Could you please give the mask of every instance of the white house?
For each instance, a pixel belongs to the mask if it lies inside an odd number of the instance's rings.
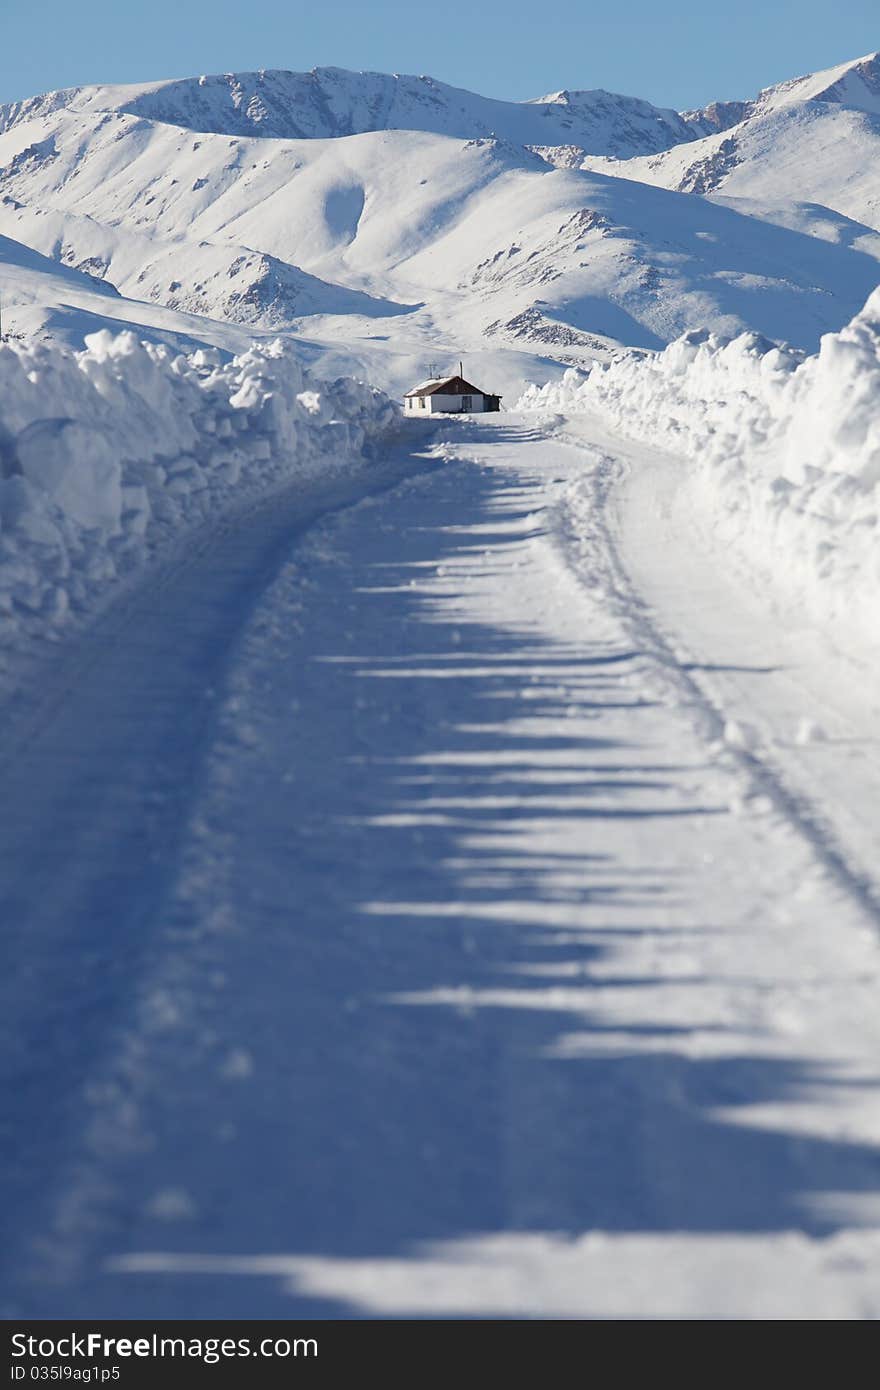
[[[500,396],[487,394],[459,375],[432,379],[421,383],[408,392],[404,398],[405,413],[410,414],[429,413],[480,413],[500,410]]]

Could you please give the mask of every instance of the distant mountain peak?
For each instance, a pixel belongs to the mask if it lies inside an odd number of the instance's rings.
[[[305,72],[264,69],[256,71],[215,74],[136,85],[84,87],[46,94],[0,108],[0,130],[67,108],[80,113],[120,112],[206,134],[296,139],[335,138],[389,129],[410,130],[465,139],[494,135],[518,145],[578,144],[588,153],[622,157],[660,152],[695,136],[677,111],[660,109],[643,100],[603,91],[561,91],[533,101],[514,102],[488,98],[444,83],[433,77],[353,71],[322,66]]]

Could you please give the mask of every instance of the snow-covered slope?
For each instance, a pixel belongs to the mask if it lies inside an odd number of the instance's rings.
[[[112,284],[89,271],[43,255],[13,239],[0,235],[0,298],[2,302],[3,334],[6,341],[32,342],[47,339],[79,347],[87,335],[109,328],[115,330],[133,329],[140,338],[190,351],[207,344],[232,352],[246,348],[249,335],[234,324],[214,321],[119,294]]]
[[[498,358],[512,348],[571,363],[606,357],[620,346],[658,348],[692,327],[728,334],[751,329],[813,351],[822,333],[841,329],[880,279],[880,234],[867,225],[878,196],[872,143],[879,128],[877,62],[864,61],[769,89],[753,103],[731,103],[680,116],[602,93],[560,93],[532,104],[489,101],[430,80],[325,69],[308,74],[273,72],[50,93],[0,110],[0,232],[63,264],[107,281],[130,299],[263,332],[286,329],[309,338],[314,355],[328,354],[334,371],[357,371],[398,393],[434,359],[487,361],[496,388],[520,377]],[[583,150],[633,156],[606,160]]]
[[[588,167],[687,192],[769,199],[779,202],[792,199],[817,202],[877,229],[880,224],[880,53],[823,72],[768,88],[753,102],[719,107],[715,123],[704,114],[694,124],[707,130],[704,138],[656,156],[610,161],[587,158]]]
[[[667,191],[575,170],[555,169],[522,147],[498,139],[462,139],[413,131],[382,131],[331,139],[288,140],[201,134],[122,112],[98,117],[66,108],[13,125],[0,139],[0,230],[70,264],[104,275],[124,293],[178,309],[272,329],[309,318],[308,335],[346,343],[409,338],[414,356],[430,359],[446,343],[450,355],[508,344],[578,358],[623,344],[658,347],[697,323],[728,334],[748,327],[813,348],[820,334],[846,323],[877,282],[880,236],[868,236],[855,248],[844,234],[825,240]]]
[[[809,101],[837,104],[880,116],[880,53],[874,53],[810,75],[787,80],[763,90],[751,106],[750,115],[765,114],[793,104]]]

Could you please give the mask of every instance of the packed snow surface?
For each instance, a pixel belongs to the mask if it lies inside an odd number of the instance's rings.
[[[880,956],[877,927],[875,719],[848,703],[858,683],[838,664],[839,688],[820,699],[783,629],[730,594],[716,601],[717,559],[653,508],[658,456],[632,461],[631,499],[649,520],[632,528],[616,479],[627,443],[554,440],[532,415],[448,425],[429,458],[421,430],[398,487],[320,518],[322,478],[292,488],[192,549],[172,573],[150,574],[33,693],[31,707],[0,734],[9,815],[0,820],[0,858],[9,950],[0,989],[0,1067],[15,1144],[4,1146],[3,1304],[10,1316],[398,1316],[864,1318],[878,1317]],[[670,607],[655,604],[683,549],[688,583]],[[828,729],[826,741],[796,739],[791,709]],[[865,838],[835,836],[855,809]],[[683,650],[662,634],[667,619],[682,625]],[[700,627],[705,593],[712,593],[711,628]]]

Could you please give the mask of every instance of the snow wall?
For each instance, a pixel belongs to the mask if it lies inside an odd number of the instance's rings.
[[[810,357],[747,332],[729,341],[706,332],[688,333],[654,356],[622,357],[584,374],[570,369],[559,382],[527,389],[517,408],[567,414],[587,412],[603,419],[621,432],[692,460],[681,481],[685,496],[710,526],[720,553],[728,548],[784,601],[802,606],[810,619],[832,624],[857,641],[880,642],[880,288],[858,316],[839,333],[823,336],[818,354]]]
[[[87,338],[85,351],[74,353],[57,346],[0,346],[0,614],[7,653],[18,637],[51,635],[77,610],[86,609],[107,586],[138,567],[163,542],[241,499],[369,457],[372,442],[388,434],[399,418],[398,408],[381,392],[347,377],[330,382],[310,380],[291,348],[279,340],[227,361],[209,350],[186,356],[138,340],[134,333],[103,330]]]

